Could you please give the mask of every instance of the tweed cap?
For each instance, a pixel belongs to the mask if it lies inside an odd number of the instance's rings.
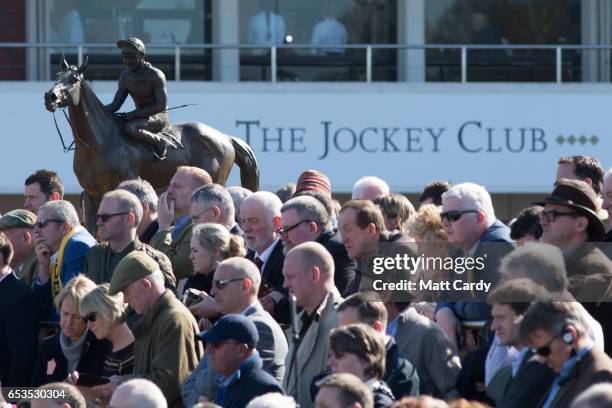
[[[133,37],[126,40],[121,40],[117,41],[117,47],[121,49],[122,48],[126,46],[131,47],[135,49],[143,55],[145,55],[145,45],[140,39]]]
[[[149,275],[159,269],[159,264],[144,252],[135,250],[131,252],[120,261],[114,270],[110,284],[109,293],[112,295],[116,294],[124,289],[132,283]]]
[[[548,204],[553,204],[560,205],[575,209],[589,220],[589,224],[588,229],[593,240],[600,241],[605,234],[605,227],[603,223],[599,218],[597,214],[597,196],[593,189],[584,181],[562,178],[555,183],[555,187],[550,195],[545,198],[541,201],[531,203],[542,207]]]
[[[33,213],[27,210],[23,209],[17,209],[9,212],[0,217],[0,230],[4,230],[14,228],[34,228],[37,221],[37,216]]]
[[[322,192],[326,194],[331,197],[332,191],[331,183],[328,177],[324,174],[316,170],[306,170],[300,175],[296,184],[296,192],[308,190],[317,190]]]

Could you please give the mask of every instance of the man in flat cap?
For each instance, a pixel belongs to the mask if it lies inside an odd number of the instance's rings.
[[[144,60],[145,46],[139,38],[130,38],[126,40],[118,40],[117,45],[121,50],[124,64],[127,68],[121,73],[118,84],[118,89],[112,102],[106,106],[112,113],[118,112],[129,94],[133,99],[136,109],[130,112],[122,113],[121,117],[125,120],[124,129],[128,136],[139,142],[144,143],[152,147],[158,159],[164,159],[168,148],[168,142],[157,134],[159,132],[168,126],[166,82],[164,73]]]
[[[180,392],[181,385],[197,365],[203,353],[200,344],[196,343],[197,323],[187,308],[176,298],[172,292],[164,288],[164,277],[157,262],[145,253],[140,251],[133,251],[124,257],[117,266],[112,276],[109,290],[112,295],[123,291],[125,301],[142,317],[132,330],[135,337],[134,350],[134,376],[150,380],[162,390],[168,402],[169,407],[182,407]],[[116,387],[117,381],[99,387],[103,394],[110,396]]]
[[[34,241],[33,230],[36,224],[37,219],[35,214],[27,210],[18,209],[9,212],[0,217],[0,232],[4,233],[10,241],[13,248],[13,257],[10,265],[16,275],[30,288],[38,266],[36,254],[34,248]]]
[[[557,246],[563,252],[569,283],[569,290],[576,299],[581,302],[593,317],[600,322],[604,331],[604,338],[608,339],[612,338],[612,322],[609,317],[612,311],[612,261],[593,243],[601,240],[605,233],[604,225],[597,215],[597,196],[593,189],[583,180],[562,179],[558,180],[552,193],[541,201],[533,204],[545,206],[540,215],[540,221],[543,232],[540,241]],[[612,356],[612,342],[606,341],[606,352]]]

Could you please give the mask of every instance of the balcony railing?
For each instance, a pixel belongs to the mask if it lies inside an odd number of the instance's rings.
[[[612,45],[524,45],[425,44],[288,44],[267,46],[248,44],[149,44],[148,53],[153,50],[164,55],[165,61],[172,65],[173,80],[181,81],[185,60],[194,65],[204,66],[213,62],[212,51],[239,51],[250,50],[251,54],[236,56],[235,67],[254,66],[265,69],[262,78],[273,83],[279,81],[279,66],[352,67],[365,73],[353,76],[369,83],[375,81],[374,70],[380,66],[399,70],[399,51],[407,52],[410,69],[423,70],[434,68],[433,76],[442,81],[455,77],[444,73],[450,69],[459,72],[457,81],[463,83],[471,81],[470,71],[507,67],[527,69],[555,70],[547,81],[561,83],[566,79],[571,81],[580,75],[573,73],[581,70],[580,54],[595,51],[601,55],[608,71],[610,70],[610,52]],[[48,67],[59,62],[58,58],[63,52],[76,57],[76,63],[82,63],[86,54],[106,49],[106,64],[118,66],[119,57],[114,44],[107,44],[27,43],[0,42],[0,53],[5,53],[7,49],[37,50],[38,63],[46,63]],[[343,54],[338,53],[316,56],[301,52],[312,49],[323,50],[344,50]],[[49,80],[51,69],[46,69],[44,74],[38,75],[36,79]],[[529,58],[519,57],[513,54],[529,51]],[[0,55],[0,64],[10,59],[10,55]],[[374,53],[385,53],[388,57],[374,57]],[[477,56],[487,50],[487,57]],[[395,57],[389,57],[394,52]],[[258,53],[251,52],[258,49]]]

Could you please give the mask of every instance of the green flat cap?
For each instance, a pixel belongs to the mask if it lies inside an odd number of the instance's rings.
[[[34,228],[37,221],[37,216],[33,213],[27,210],[23,209],[17,209],[9,212],[0,217],[0,230],[15,228]]]
[[[111,279],[109,291],[111,295],[115,295],[132,283],[149,275],[159,269],[159,264],[143,251],[132,251],[119,262],[114,271]]]

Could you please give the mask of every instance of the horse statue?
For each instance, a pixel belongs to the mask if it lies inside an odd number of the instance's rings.
[[[240,139],[230,136],[199,122],[178,123],[171,126],[170,130],[180,135],[182,148],[170,149],[165,160],[159,161],[154,160],[154,152],[142,144],[132,141],[124,135],[121,119],[114,116],[101,102],[83,76],[87,66],[87,58],[80,67],[70,66],[63,57],[63,68],[53,86],[44,96],[45,108],[52,113],[58,108],[68,107],[70,124],[75,142],[73,168],[77,178],[84,191],[83,197],[85,225],[88,230],[94,231],[96,226],[96,213],[103,194],[114,189],[122,181],[139,177],[150,182],[157,191],[165,190],[177,167],[184,165],[200,167],[208,172],[215,183],[225,185],[234,162],[239,166],[242,186],[256,192],[259,186],[259,169],[254,153],[248,144]]]

